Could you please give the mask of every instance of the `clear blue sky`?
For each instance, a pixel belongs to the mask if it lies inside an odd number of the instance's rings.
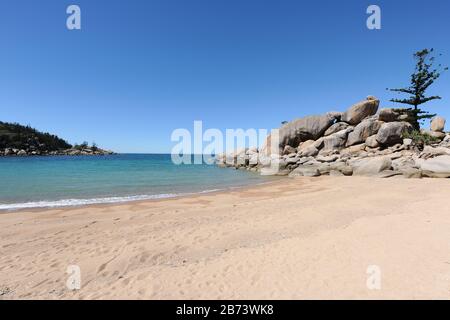
[[[275,128],[284,120],[334,110],[345,110],[348,106],[370,94],[380,97],[384,108],[392,105],[388,100],[393,95],[384,88],[407,85],[413,66],[412,53],[426,47],[433,47],[443,54],[442,61],[450,65],[450,0],[397,0],[393,1],[335,0],[324,1],[274,0],[48,0],[2,0],[0,8],[0,120],[33,125],[38,129],[55,133],[72,143],[86,140],[120,152],[170,152],[173,145],[169,137],[175,128],[192,128],[194,120],[202,120],[206,128]],[[430,92],[440,94],[443,100],[428,104],[429,109],[450,119],[450,73],[442,76]],[[66,30],[66,7],[71,4],[80,5],[82,12],[82,31]],[[374,32],[366,28],[366,8],[372,3],[382,8],[382,29]]]

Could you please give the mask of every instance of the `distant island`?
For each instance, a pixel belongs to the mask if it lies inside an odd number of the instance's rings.
[[[91,146],[86,142],[79,144],[71,145],[66,141],[53,134],[41,132],[29,126],[25,126],[15,123],[0,122],[0,156],[34,156],[57,155],[106,155],[113,154],[112,151],[101,149],[94,142]]]

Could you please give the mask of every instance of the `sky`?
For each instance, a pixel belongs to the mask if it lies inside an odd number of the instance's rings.
[[[171,141],[171,133],[178,128],[193,130],[193,121],[202,120],[204,129],[263,128],[278,128],[281,122],[310,114],[318,114],[333,110],[342,111],[369,95],[376,95],[381,101],[381,107],[393,107],[389,99],[397,96],[385,89],[407,86],[414,67],[412,53],[424,48],[435,48],[443,64],[450,65],[450,0],[398,0],[394,1],[336,0],[121,0],[0,0],[0,121],[28,124],[40,130],[54,133],[72,143],[87,141],[118,152],[141,153],[169,153],[175,143]],[[446,73],[434,84],[429,93],[441,95],[443,99],[426,104],[425,109],[441,115],[450,120],[450,73]],[[81,8],[81,30],[67,30],[67,6],[75,4]],[[366,25],[368,6],[373,4],[381,7],[381,30],[369,30]]]

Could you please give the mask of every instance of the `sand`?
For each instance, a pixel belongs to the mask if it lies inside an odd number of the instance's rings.
[[[231,191],[176,199],[109,205],[0,213],[0,299],[446,299],[450,298],[450,180],[431,180],[381,179],[350,177],[288,178],[266,185]],[[68,265],[78,265],[81,272],[81,289],[74,291],[67,289],[66,282],[70,275],[66,273]]]

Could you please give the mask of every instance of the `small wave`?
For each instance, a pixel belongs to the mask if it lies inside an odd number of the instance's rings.
[[[156,195],[141,195],[118,197],[93,198],[91,199],[68,199],[52,201],[41,201],[21,203],[7,204],[0,204],[0,210],[16,210],[21,209],[44,208],[64,207],[77,206],[99,204],[118,203],[134,201],[145,200],[153,200],[158,199],[171,198],[186,195],[184,194],[160,194]]]
[[[205,194],[228,190],[240,189],[245,186],[231,186],[226,188],[210,189],[196,192],[182,193],[147,195],[140,195],[111,197],[84,199],[68,199],[49,201],[39,201],[8,204],[0,204],[0,211],[11,211],[23,209],[50,208],[66,207],[102,204],[125,203],[127,202],[147,200],[153,200],[186,196],[198,194]],[[269,182],[254,183],[253,185],[263,185]]]

